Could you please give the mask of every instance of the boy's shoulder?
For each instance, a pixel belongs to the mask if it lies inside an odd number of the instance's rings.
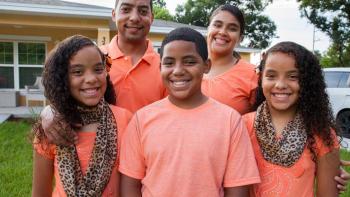
[[[136,112],[137,114],[141,114],[145,113],[158,111],[160,110],[164,110],[166,106],[167,101],[167,97],[165,98],[164,98],[160,100],[156,101],[141,108]]]
[[[216,100],[212,98],[209,98],[211,103],[211,108],[214,108],[219,110],[217,111],[225,112],[241,117],[240,113],[238,111],[231,107]]]
[[[254,128],[254,124],[256,113],[256,111],[254,111],[243,115],[242,118],[248,130],[249,135],[252,135]]]

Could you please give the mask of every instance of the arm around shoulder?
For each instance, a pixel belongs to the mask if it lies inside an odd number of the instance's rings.
[[[72,144],[77,141],[77,136],[69,124],[59,117],[50,105],[47,105],[43,110],[40,115],[42,127],[45,135],[48,141],[49,142],[53,144],[60,145],[68,145]],[[77,128],[81,126],[82,125],[76,125]]]
[[[238,187],[232,187],[224,188],[224,197],[249,197],[249,187],[251,186],[240,186]]]
[[[49,159],[40,154],[35,150],[34,151],[33,162],[34,160],[33,169],[33,175],[32,192],[32,196],[39,197],[44,197],[51,196],[52,194],[53,180],[54,160]]]
[[[318,157],[317,166],[317,197],[334,197],[338,196],[337,182],[333,178],[339,174],[339,167],[340,163],[339,154],[339,150],[337,149],[333,149],[332,151],[325,154],[319,158]]]
[[[121,174],[120,185],[120,197],[140,197],[142,196],[141,189],[142,183],[141,185],[141,180],[132,178],[123,174]]]

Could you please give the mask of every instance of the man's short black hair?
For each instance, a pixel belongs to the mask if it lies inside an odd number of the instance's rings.
[[[162,59],[165,45],[173,41],[177,41],[177,40],[193,42],[195,45],[198,53],[205,62],[208,58],[208,53],[206,41],[203,35],[197,31],[193,29],[186,27],[181,27],[173,30],[165,37],[163,41],[161,46],[160,53]]]

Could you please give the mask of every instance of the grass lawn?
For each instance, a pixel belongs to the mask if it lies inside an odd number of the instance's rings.
[[[32,167],[32,148],[27,137],[30,130],[30,124],[23,122],[6,122],[0,125],[0,183],[1,187],[0,192],[0,197],[5,197],[9,196],[14,197],[20,197],[31,196]]]
[[[28,135],[31,127],[29,123],[23,122],[9,122],[11,121],[0,124],[0,197],[22,197],[31,196],[32,167],[32,148],[30,142],[29,144]],[[341,151],[341,158],[346,160],[350,160],[350,152]],[[340,197],[350,197],[350,183],[347,190],[349,190]],[[347,167],[347,171],[350,172],[350,167]]]

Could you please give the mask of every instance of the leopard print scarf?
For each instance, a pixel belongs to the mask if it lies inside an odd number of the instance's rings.
[[[275,129],[273,125],[270,113],[267,105],[266,101],[258,107],[255,120],[254,125],[256,132],[257,139],[263,156],[268,162],[278,165],[286,167],[290,167],[296,163],[299,159],[304,149],[307,139],[307,135],[301,115],[297,113],[296,117],[286,125],[282,132],[282,138],[277,140]]]
[[[80,166],[76,148],[74,145],[68,146],[56,146],[59,175],[65,191],[68,197],[90,197],[101,196],[110,178],[117,156],[117,148],[116,144],[117,138],[117,125],[113,113],[104,99],[103,98],[95,109],[80,107],[78,109],[81,115],[83,125],[85,125],[98,122],[98,126],[96,134],[96,137],[92,153],[85,176],[83,176]]]

